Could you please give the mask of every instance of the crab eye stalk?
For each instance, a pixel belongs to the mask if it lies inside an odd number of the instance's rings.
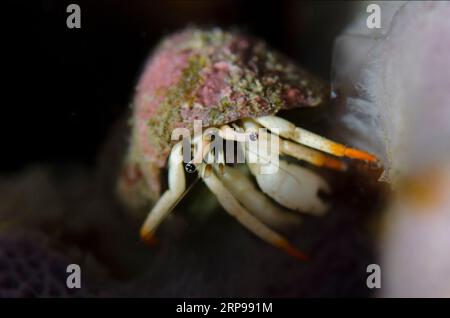
[[[249,135],[249,139],[252,141],[257,141],[258,137],[258,136],[257,132],[251,132]]]

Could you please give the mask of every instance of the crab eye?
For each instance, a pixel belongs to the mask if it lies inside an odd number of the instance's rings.
[[[258,135],[257,132],[251,132],[249,135],[249,139],[252,141],[256,141],[258,139]]]
[[[185,168],[186,172],[190,173],[194,173],[196,171],[196,167],[193,163],[189,163],[187,164],[186,164]]]

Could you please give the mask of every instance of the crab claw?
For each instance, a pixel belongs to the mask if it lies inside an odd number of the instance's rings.
[[[279,160],[279,168],[277,172],[272,174],[260,174],[258,164],[249,164],[250,170],[255,177],[260,188],[269,196],[282,205],[290,209],[316,215],[323,215],[326,211],[328,207],[318,195],[321,190],[329,194],[330,189],[325,180],[311,171],[295,164],[290,164],[283,160]]]

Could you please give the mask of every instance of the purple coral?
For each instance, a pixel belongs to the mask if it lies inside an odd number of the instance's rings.
[[[62,255],[53,251],[47,247],[42,237],[30,235],[25,236],[11,235],[4,233],[0,236],[0,298],[31,297],[77,297],[89,295],[86,287],[79,289],[69,289],[66,285],[67,274],[66,271],[67,265],[71,263]]]

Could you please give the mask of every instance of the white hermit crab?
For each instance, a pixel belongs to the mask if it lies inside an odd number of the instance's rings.
[[[372,155],[331,141],[298,127],[284,119],[274,116],[279,110],[317,106],[326,100],[327,88],[322,82],[278,53],[268,49],[263,41],[238,33],[225,32],[219,29],[208,30],[188,29],[170,36],[162,42],[152,55],[139,82],[133,103],[134,111],[132,119],[132,139],[124,170],[119,184],[122,196],[134,204],[149,200],[155,203],[141,230],[141,236],[150,241],[157,227],[183,195],[186,188],[184,169],[191,171],[198,170],[201,177],[226,211],[260,238],[300,259],[306,258],[282,236],[269,227],[289,223],[293,216],[271,201],[263,192],[282,206],[292,210],[321,215],[327,208],[318,195],[319,190],[329,191],[328,183],[316,174],[294,163],[281,159],[276,164],[276,173],[266,174],[261,173],[262,165],[275,163],[248,162],[249,170],[256,179],[260,191],[248,176],[237,169],[224,164],[223,156],[214,162],[206,160],[213,155],[210,142],[204,138],[194,138],[195,148],[204,150],[194,153],[198,160],[184,166],[182,142],[172,142],[171,137],[175,128],[185,128],[192,133],[195,120],[201,120],[203,128],[216,127],[220,138],[239,142],[248,151],[248,138],[278,143],[281,154],[322,166],[343,170],[344,163],[324,153],[370,161],[376,161]],[[161,196],[160,174],[168,159],[168,188]],[[264,159],[268,152],[257,149],[255,155]],[[268,131],[256,135],[255,131],[264,126]],[[230,129],[231,125],[239,130]]]

